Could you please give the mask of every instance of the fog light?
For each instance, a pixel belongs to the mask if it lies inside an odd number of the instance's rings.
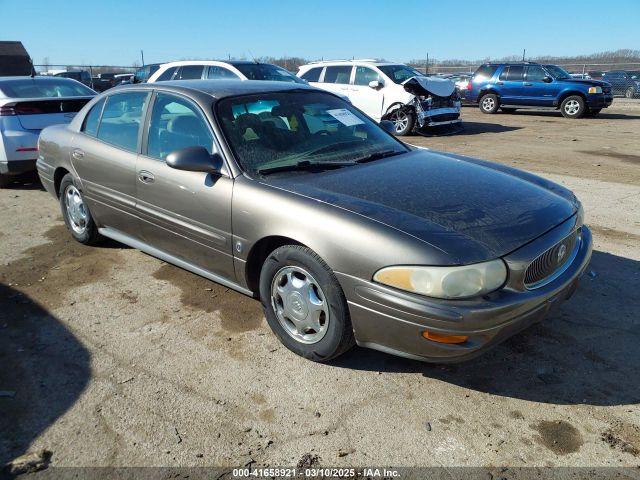
[[[458,344],[463,343],[467,341],[469,337],[467,336],[453,335],[449,335],[433,332],[425,331],[421,334],[424,338],[435,342],[449,344]]]

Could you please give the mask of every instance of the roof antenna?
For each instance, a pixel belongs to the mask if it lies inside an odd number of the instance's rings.
[[[254,56],[250,50],[248,50],[248,52],[255,64],[258,64],[259,63]]]

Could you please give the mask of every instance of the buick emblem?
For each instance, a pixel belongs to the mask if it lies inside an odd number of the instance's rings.
[[[567,248],[565,244],[561,244],[559,248],[557,254],[557,264],[560,264],[564,258],[566,254]]]

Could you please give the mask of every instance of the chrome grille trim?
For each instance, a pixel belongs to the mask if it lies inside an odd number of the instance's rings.
[[[539,288],[551,282],[561,275],[574,261],[580,248],[582,238],[580,229],[577,229],[537,257],[526,267],[524,278],[524,284],[526,288],[530,290]],[[555,260],[560,249],[564,245],[567,251],[564,262],[557,264]]]

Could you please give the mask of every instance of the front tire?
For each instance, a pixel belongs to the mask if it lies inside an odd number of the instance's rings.
[[[92,245],[98,243],[101,238],[96,225],[78,187],[75,184],[72,174],[66,174],[63,178],[60,185],[60,204],[63,217],[68,230],[76,241],[86,245]]]
[[[586,111],[586,107],[584,99],[580,96],[576,95],[571,95],[563,100],[560,107],[561,112],[564,117],[573,119],[580,118],[584,115]]]
[[[480,98],[479,103],[479,107],[481,112],[487,114],[493,114],[497,112],[500,107],[500,104],[498,96],[494,94],[485,94]]]
[[[415,116],[413,112],[409,111],[399,108],[393,112],[389,115],[388,119],[394,123],[396,136],[406,136],[410,134],[413,130],[415,123]]]
[[[333,272],[317,254],[308,248],[297,245],[285,245],[271,252],[263,264],[260,277],[260,297],[268,324],[284,346],[293,352],[312,361],[325,362],[337,357],[351,348],[355,343],[349,312],[345,296]]]

